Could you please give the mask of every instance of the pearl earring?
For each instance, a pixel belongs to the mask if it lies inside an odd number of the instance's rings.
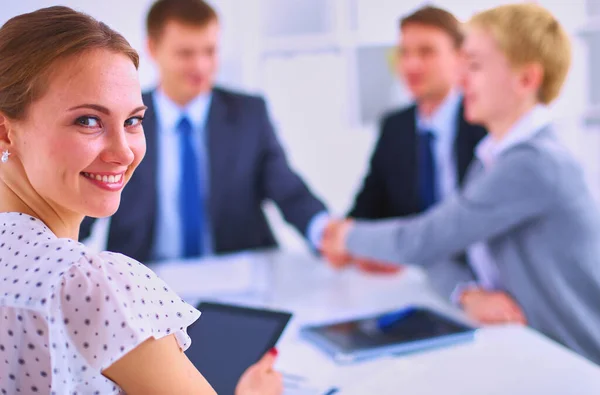
[[[11,155],[9,151],[8,150],[4,150],[6,151],[3,151],[0,159],[2,163],[6,163],[8,160],[10,155]]]

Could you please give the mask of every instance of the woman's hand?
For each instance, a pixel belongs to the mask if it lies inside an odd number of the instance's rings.
[[[276,350],[272,349],[255,364],[248,368],[241,377],[236,388],[235,395],[281,395],[283,392],[283,379],[280,373],[273,370],[273,366],[275,362],[277,354]]]
[[[527,325],[527,321],[524,313],[515,300],[509,294],[502,292],[492,292],[477,288],[463,292],[461,296],[461,304],[465,312],[473,319],[483,324],[495,324],[514,323]]]

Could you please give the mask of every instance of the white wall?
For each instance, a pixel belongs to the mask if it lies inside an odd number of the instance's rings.
[[[139,53],[141,58],[139,74],[141,83],[143,88],[151,88],[156,82],[156,71],[146,51],[145,20],[146,14],[153,0],[39,0],[14,1],[10,0],[2,0],[0,7],[0,25],[12,17],[19,14],[32,11],[44,7],[63,5],[85,12],[102,21],[121,33]],[[215,0],[210,2],[216,9],[222,17],[224,28],[222,39],[222,71],[220,79],[240,88],[244,87],[243,76],[244,72],[240,69],[241,59],[245,54],[242,50],[244,31],[256,18],[249,20],[242,24],[238,24],[236,19],[245,12],[252,18],[252,12],[246,12],[253,0],[244,1],[242,7],[236,8],[238,2],[234,0]]]
[[[398,17],[426,2],[415,0],[322,0],[331,16],[332,40],[342,43],[341,48],[299,53],[288,53],[265,57],[264,53],[273,43],[265,38],[265,31],[273,33],[284,26],[283,18],[287,13],[284,8],[276,14],[263,19],[269,9],[264,8],[265,4],[293,4],[304,0],[212,0],[220,13],[223,26],[221,80],[236,88],[265,94],[269,100],[274,122],[293,166],[302,174],[314,190],[328,202],[334,213],[342,213],[347,209],[360,182],[376,137],[376,125],[357,126],[355,93],[351,88],[355,82],[355,73],[348,50],[349,41],[356,40],[366,43],[392,45],[396,41]],[[540,0],[539,2],[552,10],[574,37],[574,54],[573,67],[561,98],[554,107],[563,126],[563,138],[585,165],[593,181],[600,180],[600,166],[597,155],[599,134],[581,128],[580,116],[586,105],[587,91],[587,61],[586,48],[574,34],[585,19],[584,0]],[[151,0],[72,0],[56,2],[48,0],[4,1],[0,9],[0,23],[17,14],[56,4],[63,4],[89,13],[121,32],[142,55],[140,78],[144,88],[155,84],[155,71],[145,52],[144,18]],[[449,9],[462,19],[467,19],[473,12],[506,2],[498,0],[439,0],[432,3]],[[297,249],[304,248],[301,240],[270,206],[269,214],[279,238],[288,248]],[[311,45],[291,37],[276,42],[278,46]],[[344,33],[343,25],[358,27],[355,33]],[[324,18],[316,18],[317,22],[308,20],[304,23],[319,26]],[[300,18],[293,27],[301,28],[303,22]],[[309,2],[314,8],[322,4],[314,0]],[[327,40],[314,39],[326,46]]]

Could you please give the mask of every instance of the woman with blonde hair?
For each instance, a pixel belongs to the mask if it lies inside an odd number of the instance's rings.
[[[97,254],[76,241],[83,216],[106,217],[118,210],[121,192],[145,154],[145,142],[142,124],[145,108],[137,75],[138,55],[121,35],[88,16],[65,7],[51,7],[10,19],[0,31],[0,394],[58,394],[214,394],[211,387],[182,352],[191,345],[185,329],[201,315],[176,295],[145,266],[124,256],[105,252]],[[271,352],[243,374],[235,395],[276,395],[282,392],[281,375],[272,370],[276,352]]]

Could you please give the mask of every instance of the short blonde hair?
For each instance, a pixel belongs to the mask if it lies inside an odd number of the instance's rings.
[[[571,62],[571,47],[568,35],[553,15],[546,9],[536,4],[522,3],[501,6],[479,13],[472,17],[466,26],[479,28],[490,33],[512,65],[516,67],[530,63],[538,63],[543,69],[543,80],[538,93],[538,101],[544,104],[549,104],[558,96],[566,78]]]

